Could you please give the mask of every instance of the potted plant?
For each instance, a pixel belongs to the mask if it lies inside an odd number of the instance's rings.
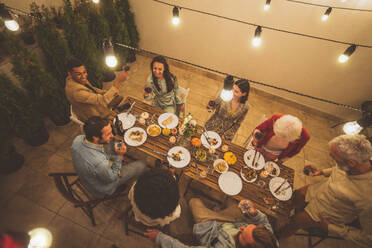
[[[88,80],[95,86],[102,89],[103,67],[102,68],[103,59],[101,49],[96,47],[94,40],[92,36],[89,31],[86,19],[80,17],[77,13],[72,7],[70,0],[64,0],[64,4],[63,27],[64,31],[71,53],[82,61],[89,72],[88,76]]]
[[[34,34],[33,25],[33,19],[31,16],[25,15],[23,15],[19,17],[19,19],[21,26],[21,30],[20,37],[25,44],[27,45],[31,45],[35,44]]]
[[[17,153],[15,148],[12,143],[12,133],[10,124],[9,119],[5,112],[0,109],[0,117],[2,121],[0,123],[0,140],[1,138],[0,147],[0,174],[8,174],[16,171],[21,168],[24,162],[24,157],[18,153]]]
[[[70,117],[69,104],[65,95],[64,89],[60,85],[54,77],[43,68],[35,54],[31,53],[28,49],[19,45],[16,53],[12,55],[11,62],[13,65],[12,71],[20,80],[22,86],[29,91],[30,96],[32,97],[41,113],[47,116],[58,126],[65,125],[70,122]]]
[[[130,45],[131,43],[128,30],[126,24],[122,18],[121,15],[112,0],[102,0],[102,12],[108,23],[109,23],[111,36],[114,42]],[[117,47],[116,52],[118,54],[121,65],[125,64],[127,60],[128,54],[128,49],[123,48],[121,47]]]
[[[25,140],[29,144],[33,146],[38,146],[43,144],[47,142],[49,135],[46,129],[42,118],[40,114],[36,109],[35,103],[30,100],[29,96],[25,94],[25,92],[13,84],[13,82],[4,74],[0,74],[0,107],[1,111],[5,113],[8,117],[9,122],[13,132],[15,135]]]
[[[38,45],[42,51],[45,57],[45,61],[46,69],[54,76],[61,88],[65,88],[65,80],[67,76],[67,72],[68,70],[67,66],[68,62],[72,56],[67,44],[67,42],[62,35],[57,29],[52,21],[53,15],[49,9],[43,6],[41,10],[35,3],[31,3],[31,11],[32,15],[38,17],[35,22],[35,28]]]
[[[129,1],[127,0],[117,0],[116,2],[116,6],[119,11],[122,21],[125,22],[128,30],[130,41],[130,46],[138,48],[139,40],[139,34],[135,23],[133,11],[131,13]],[[127,61],[132,63],[132,62],[136,61],[135,53],[132,49],[128,51],[128,56]]]

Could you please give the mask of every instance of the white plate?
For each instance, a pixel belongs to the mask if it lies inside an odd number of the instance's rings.
[[[222,159],[217,159],[216,161],[215,159],[213,166],[216,172],[217,171],[219,173],[226,173],[228,171],[229,167],[226,161]],[[216,169],[216,165],[221,162],[222,162],[226,165],[226,169],[222,172],[221,172]]]
[[[258,176],[257,173],[256,171],[256,177],[251,180],[249,180],[244,176],[243,172],[242,172],[244,167],[242,165],[240,172],[241,176],[243,180],[249,183],[252,183],[256,181]],[[248,168],[250,167],[246,167],[244,168]]]
[[[219,176],[218,183],[220,188],[225,194],[230,195],[236,195],[240,193],[242,189],[242,180],[236,173],[229,171],[225,173],[223,173]]]
[[[252,165],[255,153],[255,150],[249,150],[245,152],[244,157],[244,161],[246,165],[256,170],[261,170],[265,165],[265,161],[263,155],[259,152],[257,151],[255,160],[257,164],[257,167],[253,166]]]
[[[269,161],[265,163],[265,169],[269,174],[271,176],[276,177],[280,175],[280,169],[278,165],[274,162],[273,161]],[[274,175],[272,172],[274,168],[276,169],[276,173]]]
[[[158,121],[159,125],[163,128],[167,128],[171,129],[177,127],[178,123],[178,118],[175,114],[171,113],[164,113],[159,116]],[[170,117],[171,116],[173,116],[173,120],[170,124],[166,125],[166,126],[161,123]]]
[[[147,138],[147,134],[145,130],[139,127],[134,127],[129,129],[125,132],[124,137],[125,143],[126,143],[130,146],[139,146],[143,144],[145,142]],[[130,133],[134,131],[139,131],[143,133],[142,140],[140,141],[133,140],[129,138]]]
[[[134,115],[125,113],[122,113],[118,114],[118,116],[119,119],[122,123],[124,131],[125,130],[131,128],[135,123],[136,119]],[[113,122],[115,125],[115,118]]]
[[[201,136],[201,141],[204,147],[206,147],[208,150],[211,147],[215,149],[219,148],[221,146],[222,142],[222,140],[219,134],[213,131],[206,131],[208,132],[204,132]],[[211,138],[212,138],[216,139],[218,143],[215,145],[210,146],[208,142],[207,141],[206,137]]]
[[[274,197],[281,201],[286,201],[292,198],[292,188],[290,187],[284,191],[280,190],[279,191],[280,194],[277,194],[273,192],[281,185],[281,183],[286,179],[279,177],[275,177],[271,179],[269,183],[269,187],[270,191]],[[285,189],[286,188],[290,185],[289,182],[286,182],[281,188],[281,189]]]
[[[169,163],[176,168],[182,168],[188,165],[191,159],[191,156],[189,151],[185,148],[181,146],[174,146],[176,147],[172,147],[168,152],[168,156],[172,156],[173,153],[178,153],[176,152],[182,151],[183,157],[181,161],[176,161],[171,158],[172,157],[167,157]]]

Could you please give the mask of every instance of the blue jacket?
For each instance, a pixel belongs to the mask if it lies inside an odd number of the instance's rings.
[[[208,221],[210,222],[199,223],[194,225],[193,230],[194,237],[198,240],[201,246],[191,246],[185,245],[179,241],[161,232],[157,235],[156,240],[157,247],[168,248],[204,247],[227,248],[235,248],[235,245],[231,241],[230,236],[226,232],[222,230],[222,223],[217,221]],[[247,220],[244,220],[232,223],[238,229],[243,226],[246,226],[250,224],[254,224],[257,225],[261,224],[268,230],[273,233],[272,228],[267,218],[267,216],[258,210],[258,214],[255,216],[247,217]]]

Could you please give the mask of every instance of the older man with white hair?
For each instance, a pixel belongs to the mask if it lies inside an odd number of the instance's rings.
[[[335,138],[329,142],[330,150],[330,155],[338,165],[336,167],[320,170],[310,165],[306,166],[311,172],[312,177],[322,175],[329,176],[328,180],[306,186],[295,191],[292,203],[295,208],[304,210],[293,216],[289,224],[280,230],[278,234],[279,238],[284,238],[289,236],[294,233],[299,228],[318,227],[331,234],[338,235],[343,238],[352,242],[354,247],[372,247],[372,164],[371,160],[372,152],[372,147],[370,142],[362,135],[342,135]],[[358,223],[360,227],[350,226],[349,223]]]
[[[298,154],[308,141],[310,137],[309,133],[303,127],[302,123],[298,118],[291,115],[274,114],[273,116],[256,127],[253,137],[253,146],[264,155],[265,160],[273,160],[277,159],[282,162]]]

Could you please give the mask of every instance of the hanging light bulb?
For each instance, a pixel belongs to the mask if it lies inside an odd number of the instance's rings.
[[[359,124],[357,121],[350,121],[352,122],[347,122],[343,127],[343,132],[344,130],[345,134],[353,135],[357,134],[363,129]]]
[[[101,0],[92,0],[93,3],[98,4],[100,1]]]
[[[266,0],[266,2],[264,6],[264,10],[267,11],[271,8],[270,7],[271,0]]]
[[[255,34],[253,39],[252,40],[252,45],[256,47],[261,45],[261,38],[260,36],[262,31],[262,27],[260,26],[258,26],[255,31]]]
[[[234,81],[233,77],[230,75],[229,75],[225,78],[224,82],[224,86],[222,91],[221,92],[220,96],[223,101],[230,101],[233,97],[232,86],[233,88]]]
[[[103,50],[104,52],[106,65],[110,67],[116,67],[118,63],[118,61],[116,57],[115,56],[113,46],[111,42],[111,40],[107,40],[107,39],[103,41]]]
[[[346,0],[341,0],[341,2],[346,2]]]
[[[329,7],[324,14],[321,19],[323,20],[321,21],[326,21],[328,18],[332,10],[332,9],[333,8]]]
[[[13,18],[9,11],[4,4],[0,3],[0,16],[4,21],[5,26],[11,31],[15,31],[19,30],[19,25],[17,21]]]
[[[178,7],[175,6],[173,9],[173,16],[172,21],[173,25],[177,26],[180,22],[179,14],[179,10]]]
[[[50,231],[44,228],[37,228],[32,230],[28,233],[30,237],[30,241],[28,247],[29,248],[48,248],[51,246],[52,242],[52,235]]]
[[[19,30],[19,23],[18,25],[17,21],[13,20],[6,20],[4,23],[7,28],[12,31],[16,31]]]
[[[348,61],[349,57],[352,55],[356,48],[356,45],[352,44],[354,45],[349,46],[345,51],[344,53],[339,56],[338,60],[340,63],[344,63]]]

